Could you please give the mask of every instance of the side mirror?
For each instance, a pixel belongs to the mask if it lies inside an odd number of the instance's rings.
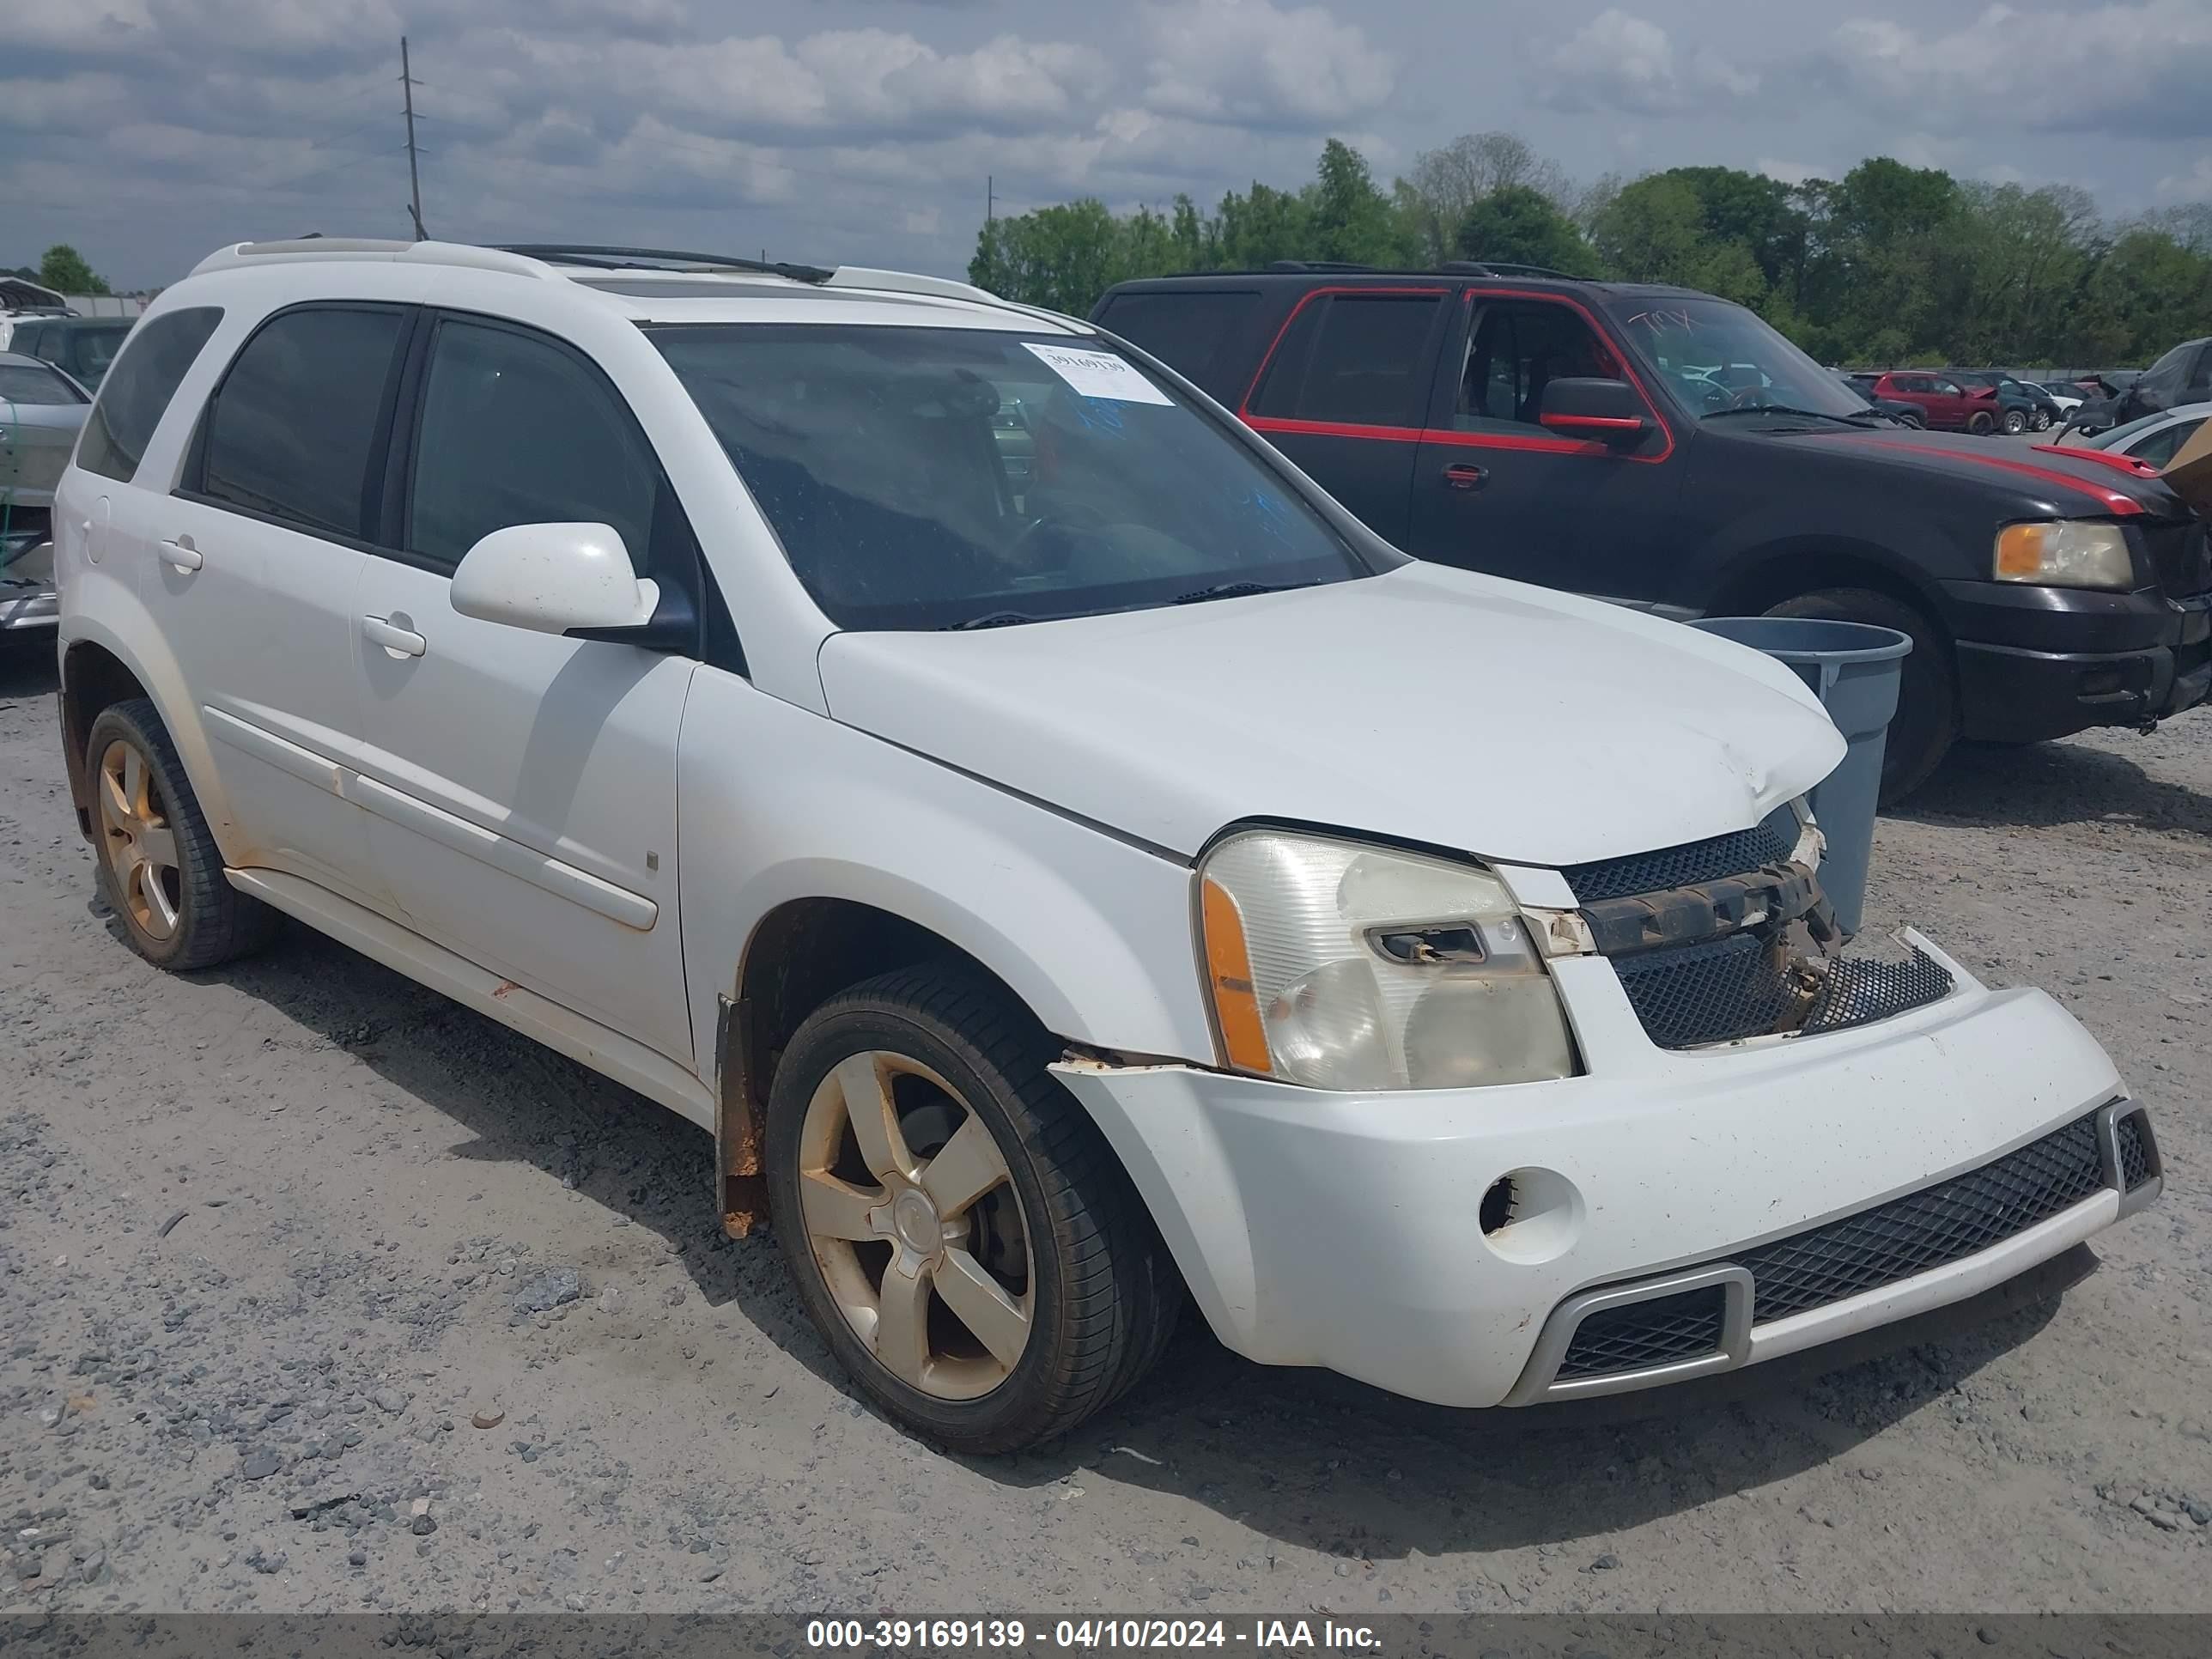
[[[457,614],[554,635],[576,631],[642,628],[652,620],[659,600],[657,583],[636,577],[623,538],[611,526],[596,523],[543,523],[509,526],[490,532],[471,547],[453,574],[449,600]]]
[[[1623,380],[1571,377],[1550,380],[1543,388],[1538,417],[1543,427],[1567,436],[1587,438],[1623,447],[1636,444],[1650,428],[1652,423],[1637,392]]]

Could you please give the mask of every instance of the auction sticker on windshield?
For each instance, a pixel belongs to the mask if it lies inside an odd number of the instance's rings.
[[[1172,406],[1172,400],[1127,362],[1115,355],[1024,342],[1024,346],[1079,395],[1123,402],[1135,402]]]

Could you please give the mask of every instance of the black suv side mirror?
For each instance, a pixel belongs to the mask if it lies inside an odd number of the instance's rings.
[[[1571,377],[1550,380],[1544,387],[1540,402],[1539,420],[1545,428],[1565,436],[1588,438],[1625,447],[1638,443],[1651,428],[1651,421],[1638,392],[1623,380]]]

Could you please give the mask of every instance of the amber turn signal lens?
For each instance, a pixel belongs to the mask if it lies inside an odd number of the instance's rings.
[[[1998,536],[1994,573],[1999,577],[2033,580],[2045,570],[2045,539],[2057,526],[2039,523],[2019,523],[2004,527]]]
[[[1267,1040],[1255,995],[1242,915],[1233,897],[1216,882],[1208,878],[1201,883],[1201,920],[1209,990],[1226,1062],[1237,1069],[1265,1074],[1272,1071]]]

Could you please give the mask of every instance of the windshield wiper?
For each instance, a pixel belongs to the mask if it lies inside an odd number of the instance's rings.
[[[1000,610],[966,618],[944,625],[943,631],[962,631],[1024,624],[1055,619],[1051,617],[1036,615],[1010,610]]]
[[[1195,590],[1176,596],[1172,602],[1178,605],[1226,598],[1289,591],[1318,585],[1310,581],[1273,585],[1245,580],[1221,583]]]
[[[1844,416],[1784,405],[1768,404],[1739,405],[1708,412],[1702,420],[1757,414],[1824,420],[1859,427],[1867,421],[1885,421],[1890,418],[1881,411],[1870,408],[1862,412]]]

